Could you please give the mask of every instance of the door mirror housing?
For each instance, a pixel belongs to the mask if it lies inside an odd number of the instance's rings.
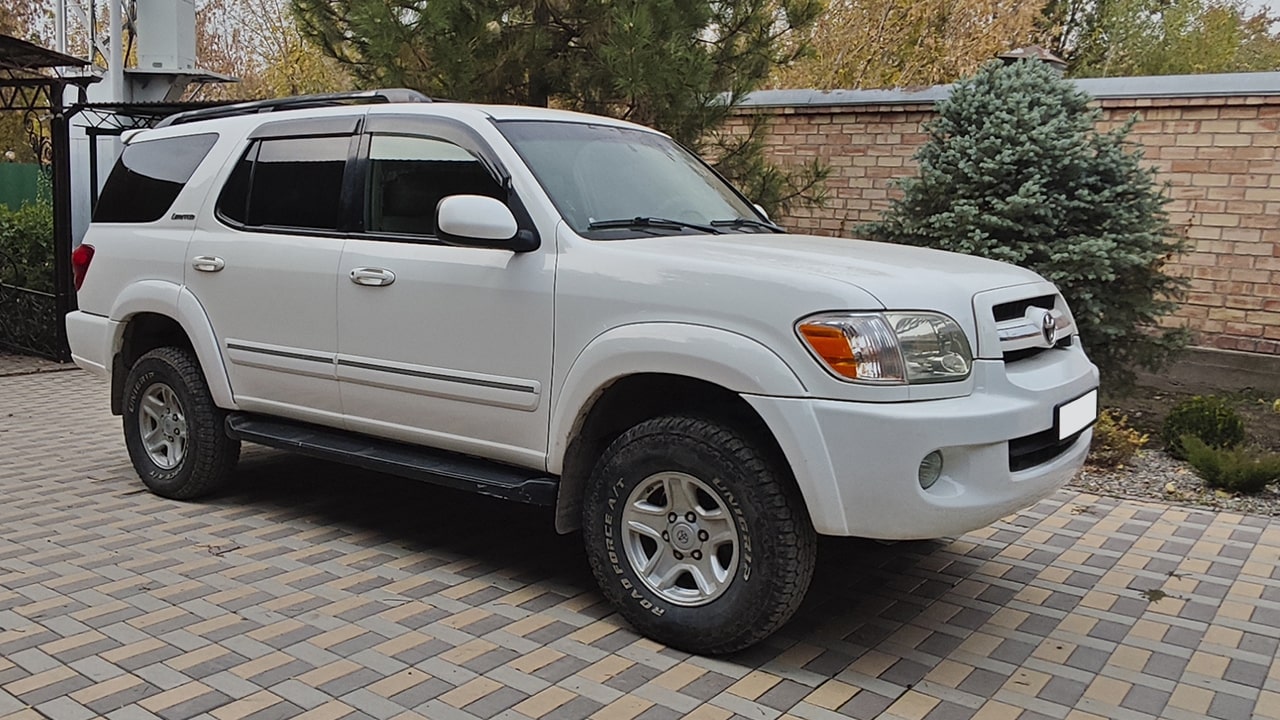
[[[753,204],[753,206],[756,211],[766,220],[772,222],[772,220],[767,212],[764,207],[757,203]]]
[[[532,232],[520,229],[517,220],[507,205],[491,197],[476,195],[452,195],[442,199],[437,206],[437,235],[440,240],[453,245],[500,248],[521,252],[533,250],[537,248],[537,236]]]

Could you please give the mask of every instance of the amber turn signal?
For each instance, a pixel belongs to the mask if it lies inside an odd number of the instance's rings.
[[[805,323],[798,327],[799,332],[811,349],[827,364],[830,369],[838,374],[851,379],[858,379],[858,362],[845,331],[841,327],[820,323]]]

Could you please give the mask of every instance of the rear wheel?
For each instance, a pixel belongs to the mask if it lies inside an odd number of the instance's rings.
[[[225,413],[214,404],[197,361],[190,351],[175,347],[164,347],[145,353],[130,370],[124,385],[123,428],[128,452],[136,471],[146,486],[155,494],[174,499],[192,499],[215,492],[229,480],[239,456],[240,442],[227,436],[224,430]]]
[[[801,498],[783,467],[747,435],[726,424],[692,417],[663,417],[640,423],[608,447],[591,476],[584,504],[584,537],[590,562],[603,593],[639,631],[665,644],[691,652],[710,654],[733,652],[758,642],[786,622],[800,605],[811,578],[816,556],[816,537]]]

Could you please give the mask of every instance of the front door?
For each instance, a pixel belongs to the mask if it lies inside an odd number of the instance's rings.
[[[334,293],[342,249],[340,198],[344,174],[354,134],[287,137],[288,128],[275,127],[275,136],[255,138],[230,174],[218,198],[214,218],[203,218],[189,245],[187,284],[203,307],[217,333],[235,399],[240,408],[338,426],[343,421],[336,377],[337,323]]]
[[[435,208],[443,197],[456,194],[485,195],[512,202],[504,183],[495,179],[492,163],[481,162],[477,139],[410,131],[399,125],[380,133],[372,119],[365,141],[365,229],[347,239],[339,272],[337,373],[348,429],[539,468],[545,461],[553,324],[554,254],[551,242],[529,254],[500,249],[447,246],[435,239]]]

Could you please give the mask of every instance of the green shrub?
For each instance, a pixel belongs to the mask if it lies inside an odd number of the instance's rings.
[[[1187,434],[1180,438],[1188,460],[1208,486],[1223,490],[1250,494],[1260,492],[1269,484],[1280,479],[1280,455],[1256,448],[1245,447],[1223,448],[1213,448],[1193,435]]]
[[[1093,435],[1088,462],[1094,466],[1108,468],[1117,468],[1125,465],[1149,442],[1149,437],[1128,425],[1128,418],[1110,409],[1103,409],[1093,429]]]
[[[1187,459],[1181,440],[1186,435],[1194,436],[1211,448],[1220,449],[1235,447],[1245,440],[1244,423],[1238,414],[1226,401],[1214,396],[1195,396],[1179,403],[1172,409],[1164,421],[1162,437],[1170,454],[1180,459]]]
[[[12,210],[0,203],[0,283],[46,292],[53,292],[54,278],[52,242],[53,224],[52,208],[47,202],[25,203],[16,210]]]
[[[1138,146],[1129,139],[1130,123],[1104,133],[1095,129],[1101,112],[1089,106],[1090,98],[1042,62],[991,63],[955,85],[949,98],[937,105],[937,118],[927,125],[928,140],[917,153],[918,175],[901,182],[902,197],[891,204],[880,221],[861,228],[871,239],[932,247],[1004,261],[1030,268],[1056,284],[1071,307],[1085,346],[1109,387],[1122,389],[1131,384],[1135,368],[1158,368],[1187,341],[1184,330],[1160,326],[1159,320],[1173,312],[1187,282],[1163,271],[1166,262],[1186,246],[1168,222],[1164,189]]]

